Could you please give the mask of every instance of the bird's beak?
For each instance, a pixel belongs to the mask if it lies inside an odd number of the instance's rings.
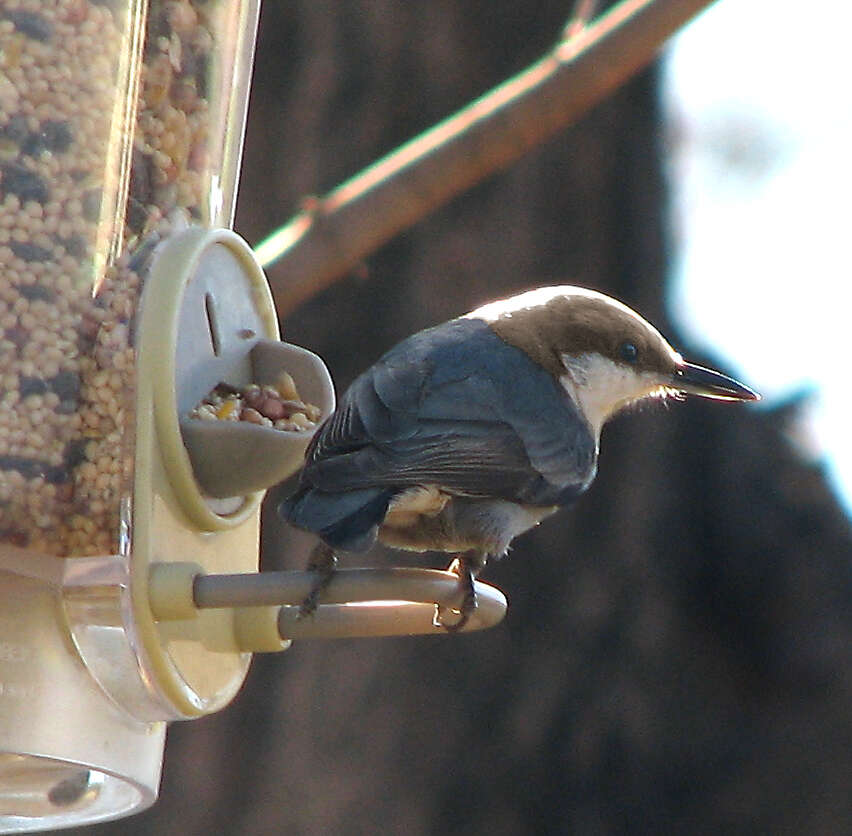
[[[733,379],[713,370],[683,361],[674,372],[672,386],[684,393],[715,399],[737,401],[759,401],[761,395]]]

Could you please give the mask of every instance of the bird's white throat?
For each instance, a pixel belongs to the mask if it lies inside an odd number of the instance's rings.
[[[635,401],[647,397],[663,397],[676,391],[663,385],[657,377],[647,372],[641,372],[625,364],[615,362],[595,352],[578,355],[563,354],[562,359],[566,372],[559,380],[580,408],[591,427],[596,440],[600,437],[602,427],[606,421],[621,409]]]

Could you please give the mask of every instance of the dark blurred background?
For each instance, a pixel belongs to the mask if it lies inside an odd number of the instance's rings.
[[[505,590],[511,606],[505,622],[491,631],[466,636],[298,643],[283,655],[256,658],[244,689],[227,711],[170,728],[160,801],[153,809],[132,819],[88,829],[89,834],[442,834],[852,833],[852,530],[815,464],[799,459],[787,435],[798,414],[796,401],[774,410],[689,401],[620,417],[604,430],[599,478],[577,507],[518,540],[508,560],[489,566],[484,578]],[[532,285],[573,282],[613,293],[654,321],[691,360],[714,363],[699,346],[685,345],[666,318],[665,141],[653,68],[590,113],[581,123],[391,242],[357,272],[314,298],[283,323],[286,337],[323,355],[340,389],[398,339],[485,301]],[[297,210],[304,196],[324,192],[539,57],[554,43],[572,3],[483,0],[267,2],[263,9],[236,230],[255,243]],[[306,543],[284,531],[267,509],[263,557],[265,568],[301,567]]]

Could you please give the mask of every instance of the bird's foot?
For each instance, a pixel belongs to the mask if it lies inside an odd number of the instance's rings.
[[[306,566],[306,570],[317,574],[308,594],[299,606],[298,619],[302,619],[310,617],[316,612],[321,594],[326,590],[334,576],[338,562],[335,554],[326,544],[320,543],[313,550]]]
[[[433,619],[434,626],[443,628],[446,632],[453,633],[460,631],[465,627],[477,606],[477,599],[474,581],[475,575],[468,561],[462,557],[458,557],[449,565],[448,570],[458,575],[460,588],[463,596],[459,607],[448,607],[436,604]]]

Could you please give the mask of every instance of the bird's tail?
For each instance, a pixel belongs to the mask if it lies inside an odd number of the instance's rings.
[[[370,548],[376,540],[377,532],[395,492],[389,489],[373,488],[354,490],[338,493],[328,493],[309,487],[302,487],[292,496],[281,503],[279,511],[283,518],[296,527],[316,533],[332,548],[345,551],[362,552]]]

